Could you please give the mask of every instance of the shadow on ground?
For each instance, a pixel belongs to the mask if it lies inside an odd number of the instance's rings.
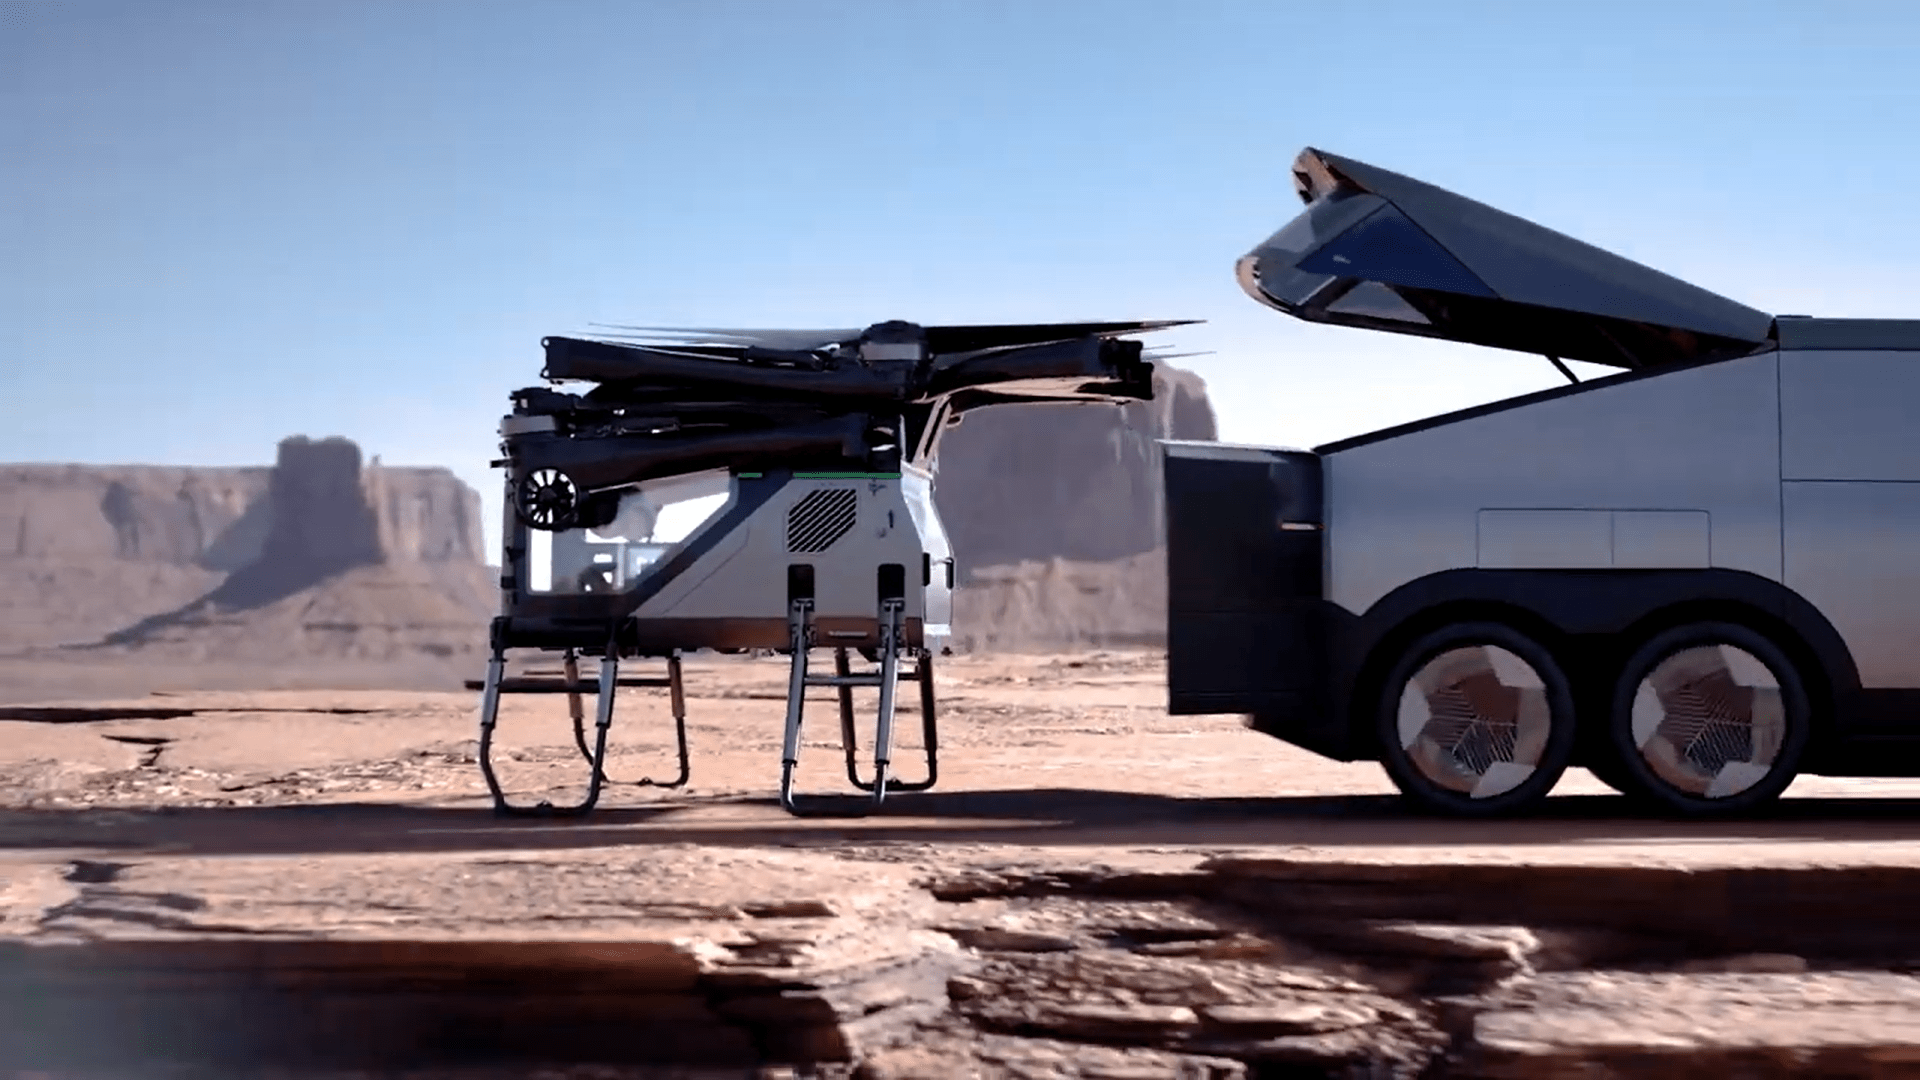
[[[40,810],[0,810],[0,849],[164,847],[174,855],[287,855],[515,850],[570,850],[687,843],[744,847],[841,845],[863,843],[1173,846],[1198,848],[1309,847],[1328,852],[1350,847],[1553,847],[1677,842],[1730,844],[1865,842],[1894,843],[1920,841],[1920,798],[1800,798],[1783,800],[1766,812],[1736,820],[1706,822],[1650,818],[1621,796],[1570,796],[1551,799],[1538,814],[1520,820],[1470,821],[1421,816],[1392,796],[1189,798],[1088,789],[1010,789],[898,795],[871,817],[794,819],[769,799],[676,797],[637,806],[610,805],[587,818],[500,817],[489,809],[369,803],[298,807]],[[850,796],[836,805],[851,810],[859,804]]]

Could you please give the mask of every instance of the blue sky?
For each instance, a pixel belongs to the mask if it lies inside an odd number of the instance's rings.
[[[1913,193],[1920,117],[1920,6],[1899,2],[1291,3],[1280,0],[843,0],[86,2],[0,1],[0,461],[264,463],[285,434],[347,435],[388,463],[450,465],[497,507],[494,426],[511,389],[536,383],[542,334],[583,332],[594,322],[745,327],[1172,317],[1209,319],[1166,340],[1214,354],[1184,361],[1208,379],[1225,439],[1306,445],[1559,382],[1543,359],[1299,323],[1253,303],[1233,283],[1233,261],[1297,211],[1287,165],[1308,144],[1430,180],[1773,312],[1920,317],[1920,202]]]

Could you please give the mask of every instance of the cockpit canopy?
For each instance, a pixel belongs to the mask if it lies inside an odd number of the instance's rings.
[[[1426,336],[1632,369],[1745,355],[1770,346],[1774,317],[1523,219],[1399,174],[1309,148],[1297,157],[1293,178],[1307,209],[1238,262],[1237,273],[1243,289],[1262,303],[1306,320]]]

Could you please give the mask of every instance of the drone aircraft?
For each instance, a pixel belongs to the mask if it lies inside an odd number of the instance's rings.
[[[480,765],[499,811],[585,814],[600,797],[615,691],[627,685],[668,688],[679,751],[679,775],[656,786],[682,786],[689,773],[680,657],[686,652],[776,650],[791,656],[780,787],[781,804],[792,813],[828,812],[796,795],[794,782],[807,687],[837,689],[848,780],[866,794],[857,813],[879,805],[889,792],[926,790],[938,779],[932,658],[949,636],[955,562],[931,491],[940,434],[975,409],[1015,403],[1121,403],[1152,398],[1154,358],[1135,336],[1181,324],[1169,321],[949,326],[890,321],[856,330],[746,330],[607,327],[620,333],[544,339],[546,386],[518,390],[500,428],[506,484],[501,614],[491,624],[490,659],[482,690]],[[575,807],[515,807],[500,786],[490,756],[501,694],[566,693],[577,747],[592,768],[585,800]],[[925,778],[907,783],[888,775],[896,690],[903,679],[917,682],[926,759]],[[871,778],[861,777],[856,759],[853,690],[879,691]],[[560,678],[507,677],[507,655],[514,649],[561,653]],[[623,659],[664,659],[665,677],[621,678]],[[833,649],[834,673],[811,674],[808,654],[817,647]],[[583,697],[597,695],[594,742],[586,738]],[[598,681],[580,679],[580,658],[599,657]],[[852,651],[874,667],[854,672]]]

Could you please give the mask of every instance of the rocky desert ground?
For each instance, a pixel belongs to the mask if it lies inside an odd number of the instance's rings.
[[[678,772],[663,692],[621,690],[602,807],[588,819],[496,816],[474,760],[485,621],[496,607],[476,493],[442,469],[380,467],[345,440],[287,440],[272,467],[0,466],[0,645],[0,1080],[497,1080],[701,1077],[1920,1077],[1920,781],[1803,780],[1765,817],[1701,825],[1646,819],[1585,773],[1571,773],[1541,816],[1475,824],[1409,814],[1375,765],[1331,763],[1245,730],[1234,717],[1169,717],[1160,644],[1165,604],[1152,440],[1214,434],[1199,380],[1173,372],[1155,402],[1119,410],[986,414],[956,431],[935,493],[963,559],[955,656],[938,658],[939,784],[861,819],[789,818],[776,803],[786,666],[776,657],[687,657],[691,779],[684,787],[637,786]],[[560,696],[508,697],[497,763],[516,800],[568,803],[588,778]],[[800,785],[825,797],[848,791],[831,698],[812,700]],[[924,765],[918,704],[906,694],[895,767],[908,780]]]
[[[1221,719],[1166,716],[1160,658],[1150,649],[954,657],[938,667],[940,784],[861,819],[792,819],[775,804],[784,666],[778,659],[691,657],[686,666],[692,780],[674,791],[630,783],[676,772],[664,692],[620,690],[603,806],[586,820],[496,817],[476,768],[471,692],[204,691],[0,710],[0,1051],[23,1076],[458,1076],[1267,1077],[1920,1076],[1920,782],[1804,779],[1766,819],[1698,825],[1639,818],[1584,773],[1568,776],[1548,813],[1527,822],[1463,823],[1410,816],[1373,765],[1326,763]],[[499,746],[502,778],[518,799],[571,802],[587,779],[560,696],[509,697]],[[800,780],[809,792],[847,792],[831,696],[812,700]],[[903,710],[901,773],[920,774],[919,716]]]

